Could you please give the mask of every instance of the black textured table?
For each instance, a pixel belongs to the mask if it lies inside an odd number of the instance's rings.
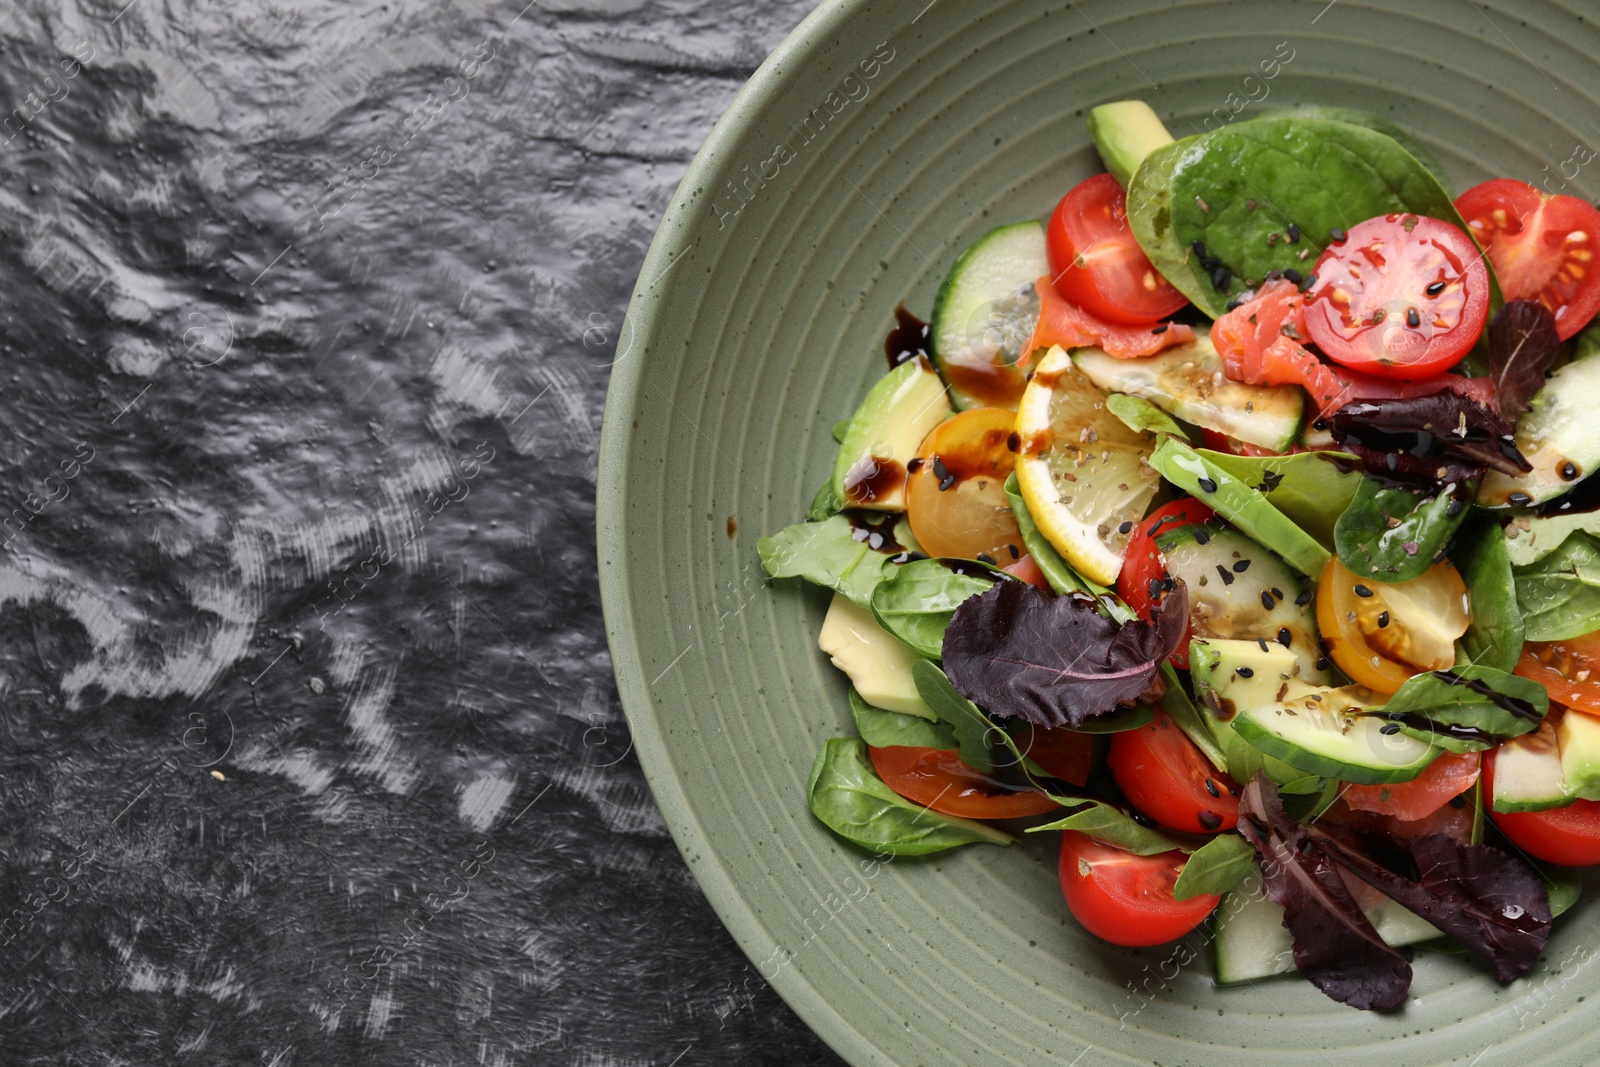
[[[634,759],[611,680],[595,575],[593,493],[602,405],[617,324],[658,217],[697,146],[753,68],[806,13],[806,0],[726,6],[682,0],[468,0],[458,3],[25,0],[0,7],[0,416],[0,853],[0,1064],[819,1064],[839,1062],[762,983],[715,918],[670,840]]]

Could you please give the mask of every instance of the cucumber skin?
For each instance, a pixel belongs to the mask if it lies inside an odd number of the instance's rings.
[[[943,351],[939,340],[944,319],[950,308],[958,286],[972,260],[992,240],[1004,231],[1012,231],[1022,227],[1034,227],[1038,232],[1041,244],[1044,240],[1044,229],[1036,220],[1003,225],[988,231],[961,252],[945,277],[934,300],[929,333],[930,359],[935,367],[946,380],[951,404],[957,412],[986,405],[979,399],[948,383],[944,368],[949,354]],[[1047,264],[1041,273],[1049,273]]]
[[[1236,732],[1255,748],[1305,772],[1356,784],[1388,784],[1413,780],[1432,762],[1432,758],[1422,762],[1383,768],[1354,764],[1308,750],[1281,737],[1253,718],[1255,710],[1239,712],[1231,721]]]

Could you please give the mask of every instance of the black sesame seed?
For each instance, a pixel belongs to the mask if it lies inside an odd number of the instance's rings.
[[[1465,506],[1465,502],[1459,498],[1452,498],[1447,505],[1446,511],[1447,517],[1454,517],[1460,513]]]
[[[1288,280],[1297,285],[1303,281],[1303,276],[1296,270],[1291,268],[1283,270],[1283,277]]]
[[[1118,527],[1118,532],[1125,535],[1130,532],[1133,524],[1131,520],[1122,522]]]
[[[1292,635],[1288,628],[1284,627],[1279,630],[1277,635],[1278,643],[1284,647],[1290,647],[1292,640]]]
[[[1390,615],[1388,611],[1380,612],[1378,619],[1378,624],[1379,628],[1385,628],[1389,625],[1390,619]]]
[[[1214,797],[1220,797],[1220,790],[1213,780],[1208,777],[1204,781],[1204,785],[1208,793]]]
[[[1262,652],[1268,652],[1268,644],[1264,638],[1258,638],[1258,644]]]
[[[1426,287],[1425,292],[1428,296],[1437,296],[1443,291],[1447,284],[1445,280],[1441,279],[1433,283]]]
[[[1222,261],[1216,257],[1208,255],[1200,257],[1199,262],[1201,267],[1208,272],[1213,272],[1222,266]]]
[[[1336,228],[1331,228],[1329,232],[1330,240],[1335,243],[1341,243],[1345,241],[1347,235],[1342,229]]]
[[[1274,268],[1266,272],[1263,279],[1263,283],[1281,279],[1283,275],[1281,270]]]
[[[950,478],[950,473],[940,457],[935,456],[932,461],[932,465],[935,476],[942,482]]]
[[[1305,606],[1310,603],[1313,595],[1310,589],[1303,590],[1298,594],[1295,602],[1297,606]]]
[[[949,475],[938,483],[937,487],[939,491],[946,491],[953,487],[955,480],[955,475]]]
[[[1286,227],[1285,234],[1286,238],[1289,243],[1296,243],[1300,240],[1301,234],[1299,228],[1292,222]]]
[[[1319,670],[1327,670],[1331,664],[1327,656],[1320,655],[1315,662],[1315,668]]]
[[[1386,735],[1393,735],[1401,732],[1401,725],[1394,723],[1389,723],[1380,728],[1380,733]]]
[[[1197,528],[1194,533],[1196,543],[1202,546],[1207,545],[1210,540],[1210,534],[1202,528]]]
[[[1233,571],[1237,573],[1243,573],[1250,567],[1251,559],[1241,559],[1233,564]]]
[[[1420,316],[1415,306],[1407,309],[1406,320],[1408,327],[1415,329],[1420,326]]]
[[[1575,464],[1571,460],[1566,460],[1560,469],[1560,474],[1563,479],[1569,481],[1576,479],[1578,475],[1578,470]]]
[[[1211,280],[1214,288],[1220,291],[1225,290],[1231,285],[1233,276],[1231,271],[1226,267],[1219,266],[1211,273]]]
[[[1524,506],[1532,502],[1532,497],[1528,494],[1521,491],[1510,493],[1507,499],[1510,503],[1517,506]]]
[[[1230,585],[1234,582],[1234,575],[1221,565],[1219,563],[1216,568],[1225,586]]]
[[[1302,283],[1298,287],[1301,292],[1305,292],[1311,288],[1316,284],[1318,277],[1316,273],[1312,272],[1306,276]]]
[[[1007,548],[1013,560],[1017,560],[1020,559],[1020,553],[1018,547],[1014,544],[1007,544]]]
[[[1369,598],[1374,595],[1373,591],[1363,584],[1357,583],[1354,587],[1354,591],[1358,597]]]
[[[1216,482],[1209,478],[1205,477],[1201,477],[1198,481],[1199,487],[1206,492],[1211,493],[1215,493],[1218,487]]]
[[[1154,335],[1159,335],[1165,333],[1168,329],[1170,325],[1169,323],[1163,323],[1158,326],[1151,329],[1151,333]]]
[[[1284,595],[1280,589],[1276,587],[1272,587],[1271,590],[1272,595],[1280,602],[1284,599]]]
[[[1192,243],[1192,250],[1197,257],[1207,257],[1207,252],[1206,246],[1203,241],[1197,240]]]
[[[1143,826],[1150,827],[1154,827],[1155,823],[1147,816],[1136,810],[1132,810],[1130,813],[1131,818],[1137,823]]]
[[[996,560],[992,557],[985,553],[978,553],[975,558],[979,561],[992,566],[996,566]]]
[[[1241,293],[1230,300],[1225,306],[1225,311],[1233,311],[1244,305],[1254,295],[1252,294]]]
[[[1269,591],[1264,591],[1259,595],[1264,608],[1269,611],[1273,610],[1275,603]]]
[[[1247,679],[1253,677],[1254,672],[1252,668],[1245,666],[1241,666],[1236,669],[1236,672],[1239,676]]]
[[[1222,825],[1222,818],[1214,812],[1204,810],[1198,813],[1198,822],[1206,831],[1215,831]]]

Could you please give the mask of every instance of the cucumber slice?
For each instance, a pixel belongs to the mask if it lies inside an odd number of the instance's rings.
[[[1311,589],[1289,566],[1240,532],[1211,523],[1179,527],[1158,536],[1155,543],[1170,576],[1185,582],[1190,600],[1190,610],[1195,638],[1259,639],[1291,649],[1297,664],[1291,675],[1312,684],[1328,684],[1332,680],[1319,645]]]
[[[1554,723],[1548,717],[1537,730],[1511,739],[1503,743],[1495,753],[1492,811],[1499,812],[1539,811],[1569,805],[1573,799],[1566,791],[1557,733]]]
[[[1017,365],[1032,337],[1039,315],[1039,300],[1033,283],[1050,272],[1043,226],[1036,220],[1001,226],[980,238],[957,259],[936,298],[931,326],[931,356],[948,386],[951,400],[958,411],[981,406],[998,406],[1015,410],[1027,378]]]
[[[1226,379],[1222,361],[1204,328],[1199,329],[1195,340],[1148,357],[1120,360],[1095,347],[1073,351],[1073,362],[1103,391],[1139,396],[1185,421],[1276,452],[1286,451],[1299,435],[1303,416],[1303,390],[1294,386],[1260,387]]]
[[[1236,984],[1295,971],[1291,936],[1283,924],[1283,908],[1264,897],[1258,879],[1253,877],[1242,886],[1225,895],[1215,917],[1215,980],[1222,985]],[[1383,898],[1361,909],[1385,942],[1394,947],[1420,944],[1442,936],[1438,929],[1389,898]]]
[[[1563,494],[1600,465],[1600,426],[1594,418],[1594,398],[1600,395],[1600,357],[1573,361],[1553,372],[1528,409],[1516,422],[1515,443],[1534,470],[1514,478],[1493,470],[1485,476],[1477,496],[1478,504],[1489,507],[1541,502]]]
[[[1337,688],[1311,687],[1292,679],[1282,682],[1275,700],[1241,707],[1231,723],[1236,732],[1254,747],[1305,772],[1359,784],[1376,784],[1414,780],[1442,750],[1402,732],[1382,732],[1393,726],[1380,716],[1364,714],[1364,709],[1381,707],[1385,698],[1356,685]]]

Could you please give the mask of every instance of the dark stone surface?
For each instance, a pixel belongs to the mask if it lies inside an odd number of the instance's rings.
[[[229,3],[212,0],[30,0],[0,8],[0,351],[0,542],[0,1064],[831,1064],[839,1062],[762,983],[711,912],[671,842],[632,755],[610,675],[596,586],[592,503],[599,426],[614,331],[657,219],[696,147],[753,68],[806,13],[808,0],[720,5],[683,0]]]

